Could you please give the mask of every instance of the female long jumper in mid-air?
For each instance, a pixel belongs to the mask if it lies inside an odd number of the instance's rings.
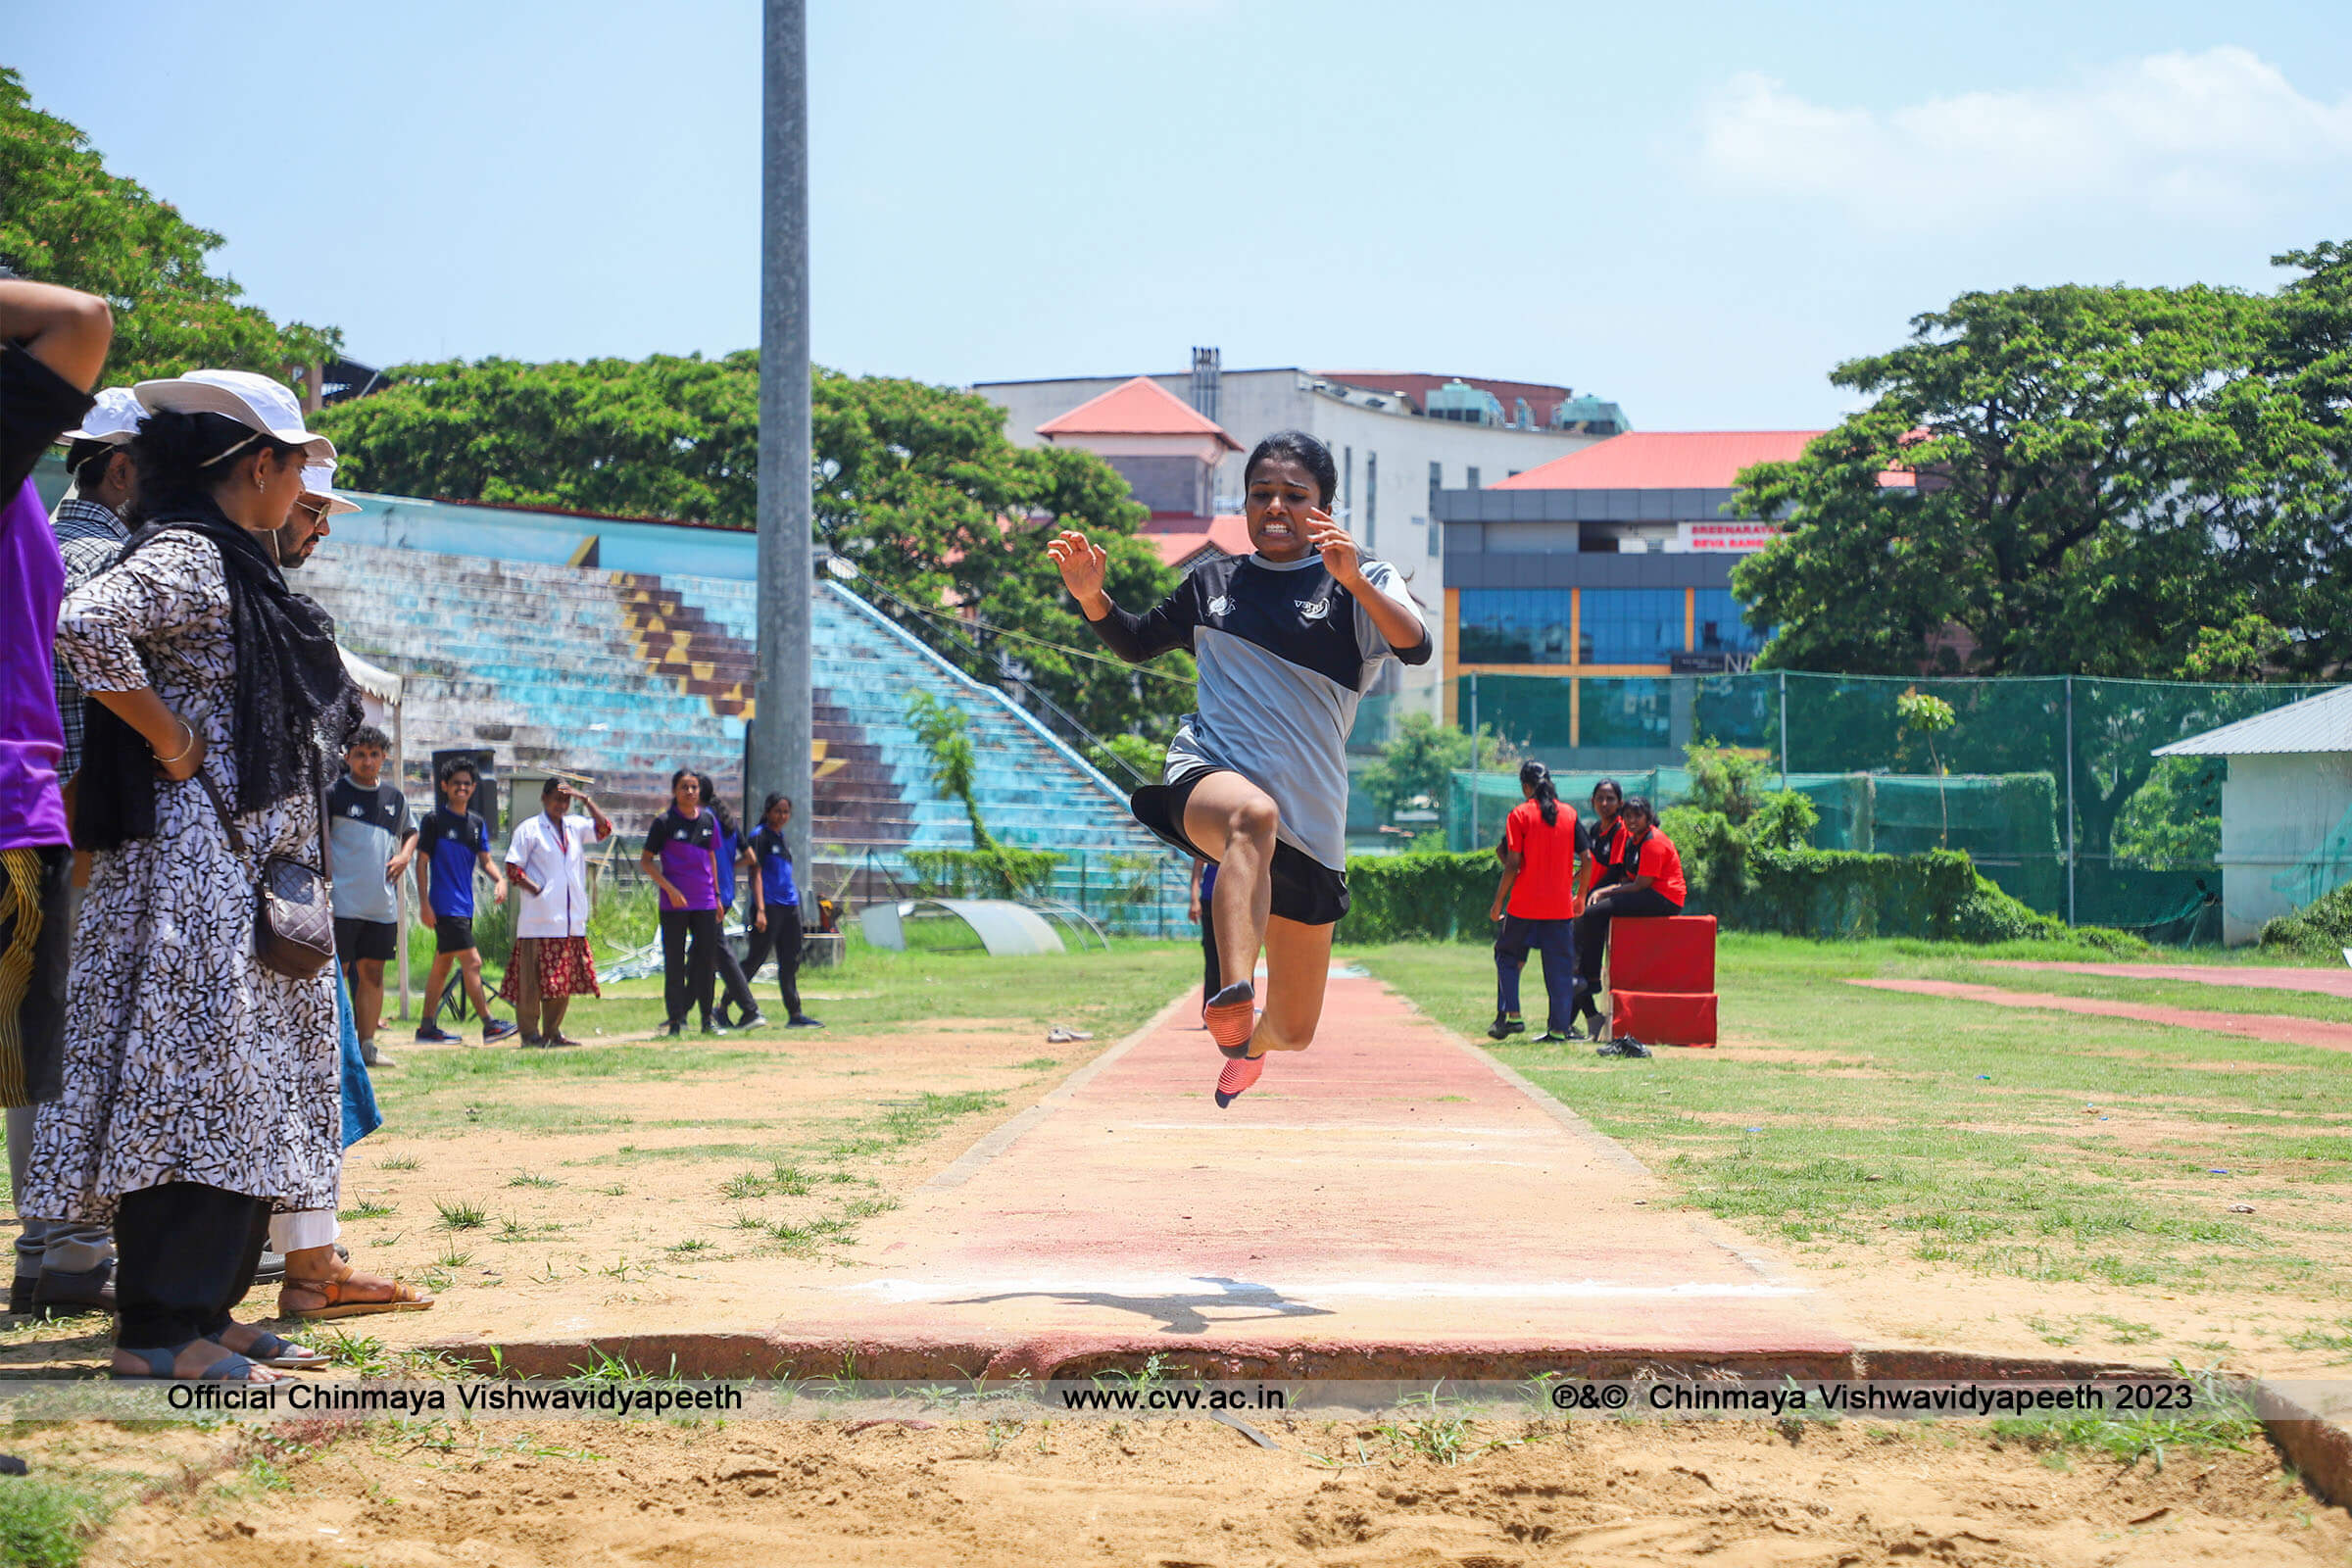
[[[1284,430],[1259,443],[1245,467],[1247,526],[1256,554],[1203,564],[1164,602],[1139,616],[1113,604],[1103,592],[1106,556],[1080,531],[1064,530],[1047,546],[1070,592],[1101,640],[1131,663],[1183,648],[1199,661],[1198,711],[1182,719],[1168,748],[1163,784],[1137,790],[1130,803],[1136,818],[1172,846],[1219,866],[1211,902],[1221,987],[1205,1001],[1208,1030],[1226,1059],[1215,1088],[1220,1108],[1259,1079],[1266,1051],[1306,1049],[1317,1028],[1327,980],[1333,925],[1348,908],[1344,866],[1348,781],[1344,749],[1362,693],[1384,659],[1422,664],[1431,655],[1430,635],[1393,566],[1366,556],[1330,514],[1338,474],[1329,449],[1309,435]],[[1252,981],[1262,947],[1269,977],[1262,1018]]]

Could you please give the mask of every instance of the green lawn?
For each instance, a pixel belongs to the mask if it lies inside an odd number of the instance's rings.
[[[1921,975],[2056,992],[2073,976],[1984,968],[1971,950],[1893,942],[1826,944],[1726,933],[1718,956],[1725,1049],[1660,1052],[1654,1061],[1596,1060],[1589,1045],[1496,1047],[1496,1055],[1631,1148],[1697,1206],[1806,1254],[1898,1240],[1916,1259],[2033,1279],[2100,1281],[2179,1292],[2260,1291],[2336,1302],[2351,1295],[2352,1065],[2339,1054],[2161,1026],[1868,990],[1839,983],[1849,977]],[[1444,1022],[1480,1040],[1494,1009],[1492,956],[1481,946],[1396,946],[1349,954]],[[2301,1012],[2281,996],[2078,977],[2090,993],[2168,1001],[2185,990],[2197,1006]],[[2000,950],[1999,956],[2072,957],[2073,954]],[[1531,968],[1531,1018],[1543,1008]],[[2344,1010],[2314,997],[2324,1017]]]

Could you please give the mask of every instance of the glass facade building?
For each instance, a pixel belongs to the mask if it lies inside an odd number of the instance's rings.
[[[1746,626],[1735,596],[1727,589],[1581,588],[1465,588],[1459,591],[1459,662],[1464,664],[1548,664],[1663,665],[1682,653],[1751,655],[1761,649],[1768,633]]]

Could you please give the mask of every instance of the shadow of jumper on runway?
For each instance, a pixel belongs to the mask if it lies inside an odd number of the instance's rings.
[[[941,1303],[948,1305],[977,1305],[1023,1298],[1052,1299],[1065,1304],[1097,1306],[1155,1319],[1159,1332],[1183,1335],[1202,1335],[1212,1326],[1299,1317],[1332,1315],[1330,1309],[1289,1299],[1272,1287],[1211,1276],[1200,1276],[1201,1282],[1222,1288],[1215,1293],[1152,1296],[1132,1296],[1103,1292],[1043,1290],[972,1297]],[[1217,1308],[1269,1308],[1209,1318],[1206,1311]]]

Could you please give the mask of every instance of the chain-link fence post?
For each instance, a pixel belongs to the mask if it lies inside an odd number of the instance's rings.
[[[2077,838],[2075,804],[2074,723],[2074,677],[2068,674],[2065,678],[2064,721],[2065,725],[2064,761],[2066,772],[2065,796],[2067,861],[2067,922],[2071,928],[2077,923],[2076,892]]]

